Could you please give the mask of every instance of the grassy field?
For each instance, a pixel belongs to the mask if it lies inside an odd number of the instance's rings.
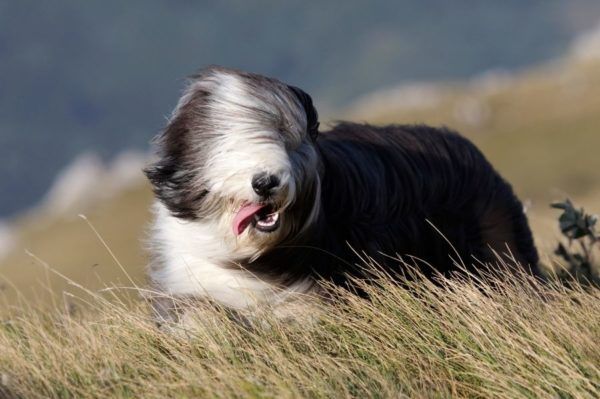
[[[16,226],[19,236],[19,244],[8,256],[0,261],[0,291],[4,291],[0,297],[10,304],[14,304],[18,298],[33,299],[40,303],[49,303],[50,292],[39,287],[51,287],[51,291],[60,293],[69,289],[69,284],[62,278],[46,274],[28,253],[35,254],[70,279],[91,289],[100,289],[109,284],[129,283],[109,252],[87,223],[76,214],[56,218],[49,215],[32,214],[18,220]],[[90,209],[84,214],[105,239],[113,252],[122,264],[126,265],[129,274],[140,284],[144,282],[145,252],[143,248],[143,242],[150,215],[151,192],[148,186],[138,185]]]
[[[0,397],[75,397],[79,398],[136,397],[426,397],[519,398],[524,397],[597,398],[600,394],[600,291],[539,285],[523,275],[513,279],[467,280],[444,280],[439,286],[418,278],[402,287],[393,286],[378,277],[366,288],[372,298],[368,301],[343,293],[335,304],[313,304],[315,310],[308,321],[285,322],[272,317],[267,309],[262,309],[249,327],[244,327],[217,309],[198,309],[196,327],[173,334],[160,331],[154,327],[143,304],[132,305],[92,292],[79,291],[77,301],[85,302],[95,310],[80,312],[73,305],[67,311],[50,313],[30,308],[15,309],[0,325]]]

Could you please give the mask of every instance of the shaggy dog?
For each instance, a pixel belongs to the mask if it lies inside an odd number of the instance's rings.
[[[234,309],[246,309],[252,305],[284,303],[290,294],[315,292],[319,278],[349,288],[353,277],[360,277],[363,272],[356,251],[367,255],[392,274],[401,272],[401,263],[385,254],[414,258],[428,277],[437,272],[447,275],[460,269],[452,256],[460,254],[467,270],[476,273],[484,262],[494,262],[498,253],[509,252],[525,268],[536,275],[538,258],[522,205],[509,186],[473,144],[453,131],[420,125],[393,125],[382,127],[342,122],[325,132],[319,132],[318,117],[310,96],[302,90],[267,77],[220,67],[209,67],[192,78],[158,142],[160,160],[145,170],[157,197],[151,241],[153,252],[150,276],[157,289],[174,298],[200,298]],[[173,312],[161,301],[156,301],[156,311],[164,318]]]

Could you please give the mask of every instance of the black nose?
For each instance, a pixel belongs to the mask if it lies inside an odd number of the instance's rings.
[[[268,197],[273,189],[279,186],[280,182],[279,177],[265,173],[261,173],[253,176],[252,181],[252,186],[254,191],[259,195],[264,197]]]

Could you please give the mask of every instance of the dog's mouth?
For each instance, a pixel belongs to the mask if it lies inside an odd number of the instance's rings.
[[[274,231],[280,226],[280,216],[273,206],[268,204],[252,203],[246,203],[239,209],[234,218],[232,227],[235,235],[241,235],[250,225],[260,232],[269,233]]]

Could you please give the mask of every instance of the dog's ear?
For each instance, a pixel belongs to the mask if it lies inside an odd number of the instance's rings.
[[[197,219],[197,212],[203,199],[209,192],[197,187],[197,173],[193,165],[193,161],[188,153],[189,147],[189,133],[190,119],[184,109],[180,111],[172,119],[164,132],[155,139],[155,144],[158,149],[159,160],[145,169],[144,172],[151,183],[156,196],[169,210],[175,217],[191,220]]]
[[[316,108],[314,107],[312,98],[305,92],[299,88],[294,86],[288,85],[288,87],[295,95],[305,110],[307,122],[307,131],[309,136],[313,141],[317,139],[319,126],[318,114]]]

